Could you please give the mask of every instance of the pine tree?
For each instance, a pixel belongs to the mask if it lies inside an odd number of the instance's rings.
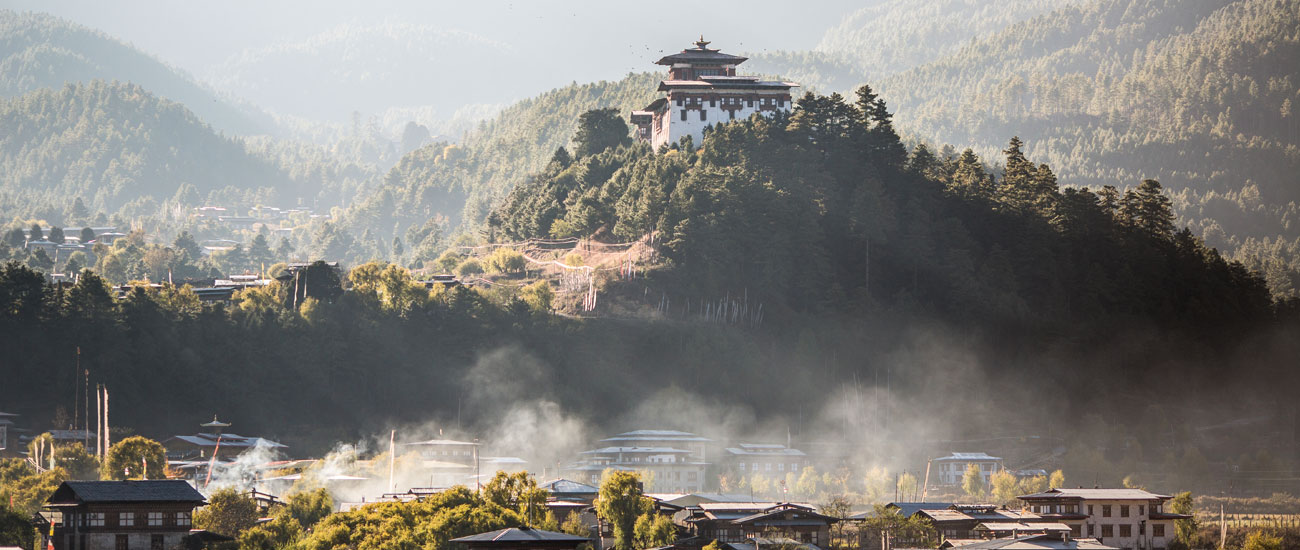
[[[49,241],[59,244],[64,244],[66,240],[62,227],[57,226],[53,226],[50,230],[48,238]]]

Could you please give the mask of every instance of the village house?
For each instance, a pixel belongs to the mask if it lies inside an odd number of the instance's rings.
[[[711,43],[700,38],[693,47],[662,58],[655,63],[669,68],[668,78],[660,83],[658,91],[667,92],[667,97],[658,99],[642,110],[633,111],[630,118],[636,129],[635,134],[638,139],[649,142],[655,150],[676,143],[688,135],[697,146],[702,142],[704,129],[714,123],[747,118],[756,113],[768,115],[778,112],[787,112],[792,109],[791,88],[800,86],[792,82],[760,80],[757,76],[741,76],[736,74],[736,67],[748,58],[721,53],[718,49],[706,48]]]
[[[826,545],[830,543],[830,528],[840,519],[817,513],[812,506],[805,504],[767,502],[769,503],[702,503],[689,509],[685,521],[690,527],[692,535],[702,540],[717,540],[721,543],[743,543],[757,538],[772,539],[790,539],[797,542],[815,545]]]
[[[1036,514],[1029,511],[1010,509],[991,504],[954,504],[946,508],[919,510],[915,513],[930,523],[942,539],[974,539],[983,538],[978,526],[985,524],[1022,524],[1045,523],[1049,521]]]
[[[766,444],[740,443],[733,447],[725,448],[720,460],[723,471],[731,472],[743,477],[761,473],[766,476],[777,476],[784,477],[786,472],[798,472],[809,465],[808,457],[803,451],[780,444]]]
[[[1065,533],[1054,532],[985,540],[954,540],[946,541],[940,545],[940,549],[981,550],[1120,550],[1115,547],[1104,544],[1094,539],[1080,539],[1074,538]]]
[[[600,441],[605,447],[580,452],[578,460],[562,468],[562,475],[585,483],[598,484],[605,469],[620,471],[646,471],[653,474],[653,479],[646,491],[665,493],[693,493],[703,491],[706,482],[707,448],[711,440],[691,433],[671,430],[640,430],[623,433]]]
[[[182,461],[215,457],[221,459],[231,459],[252,448],[260,447],[271,450],[287,449],[286,446],[274,441],[258,437],[251,437],[222,432],[231,424],[219,421],[214,414],[213,421],[199,425],[208,431],[192,435],[179,435],[168,438],[161,443],[167,450],[168,460]]]
[[[590,542],[591,539],[567,534],[526,527],[508,528],[450,540],[463,550],[575,550],[579,545]]]
[[[1039,515],[1045,520],[1070,525],[1074,537],[1095,538],[1103,543],[1120,548],[1134,550],[1138,549],[1163,550],[1175,539],[1174,521],[1191,516],[1163,512],[1164,504],[1171,496],[1152,493],[1139,489],[1055,489],[1018,497],[1024,504],[1026,510]]]
[[[41,517],[46,524],[42,529],[45,545],[57,550],[169,550],[183,547],[191,533],[193,508],[206,504],[203,496],[188,483],[180,480],[144,480],[140,481],[68,481],[61,484],[48,499]]]
[[[994,457],[982,452],[955,452],[948,456],[933,459],[933,463],[937,468],[939,485],[960,485],[969,466],[973,464],[979,468],[983,481],[987,486],[993,474],[1004,469],[1002,458]]]

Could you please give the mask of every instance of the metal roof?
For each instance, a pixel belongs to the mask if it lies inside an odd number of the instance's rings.
[[[456,446],[454,445],[467,446],[478,446],[479,444],[475,442],[469,442],[445,439],[435,439],[431,440],[406,443],[404,445],[449,445]]]
[[[807,456],[804,452],[797,449],[790,448],[786,448],[782,446],[775,446],[776,448],[756,446],[751,446],[745,449],[743,444],[741,448],[726,448],[727,452],[734,455],[745,456]]]
[[[221,434],[205,434],[174,436],[166,441],[178,440],[202,447],[217,447],[218,445],[226,447],[254,447],[260,445],[276,448],[286,448],[286,446],[274,441],[258,437],[248,437],[230,433]]]
[[[181,502],[203,504],[205,497],[187,482],[182,480],[140,480],[138,481],[64,481],[47,500],[48,505],[63,505],[96,502]]]
[[[1167,500],[1173,498],[1172,496],[1152,493],[1141,489],[1125,489],[1078,488],[1074,489],[1050,489],[1044,492],[1020,496],[1019,499],[1026,500],[1055,499],[1111,500]]]
[[[554,493],[598,493],[599,489],[597,487],[586,484],[565,479],[556,479],[540,484],[539,487],[544,488]]]
[[[1060,534],[1040,534],[1014,538],[995,539],[960,545],[955,544],[951,548],[963,550],[1119,550],[1115,547],[1107,546],[1094,539],[1072,539],[1064,540]]]
[[[609,438],[604,439],[601,441],[630,441],[653,440],[699,441],[711,441],[711,440],[693,433],[673,430],[636,430],[619,434]]]
[[[605,448],[583,451],[579,454],[629,453],[690,453],[693,451],[681,449],[677,449],[670,447],[605,447]]]
[[[538,529],[524,528],[508,528],[454,539],[450,542],[470,543],[499,542],[507,543],[512,542],[573,542],[578,543],[590,541],[589,538]]]
[[[968,461],[977,460],[990,461],[1003,460],[999,457],[994,457],[982,452],[973,453],[969,452],[955,452],[950,455],[945,457],[935,458],[934,461]]]
[[[907,518],[922,510],[937,510],[951,508],[955,503],[947,502],[891,502],[885,506],[897,509],[902,517]],[[849,516],[849,519],[866,519],[874,516],[874,510],[869,510]]]

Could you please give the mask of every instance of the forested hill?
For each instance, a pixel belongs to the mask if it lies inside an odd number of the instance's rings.
[[[203,120],[221,131],[244,135],[272,133],[275,123],[266,115],[249,105],[238,105],[197,83],[186,74],[133,47],[103,33],[51,15],[0,10],[0,97],[12,97],[43,88],[60,88],[67,82],[86,82],[97,79],[116,80],[137,84],[157,95],[188,105]]]
[[[908,155],[892,127],[891,114],[866,85],[851,104],[836,96],[803,96],[793,114],[722,124],[706,135],[698,151],[690,147],[658,154],[612,130],[618,114],[611,110],[585,114],[572,155],[561,149],[541,173],[516,189],[490,218],[492,234],[503,240],[607,235],[626,241],[657,231],[666,262],[665,285],[678,301],[742,295],[767,305],[769,313],[835,311],[862,314],[882,308],[922,312],[965,326],[1004,327],[1021,336],[1024,330],[1069,331],[1097,335],[1134,321],[1222,336],[1271,318],[1271,298],[1261,279],[1239,264],[1228,262],[1178,225],[1159,181],[1137,181],[1134,189],[1062,187],[1051,167],[1026,154],[1019,139],[1008,140],[1002,174],[992,174],[972,151],[944,161],[922,145]]]
[[[496,203],[531,174],[540,171],[557,148],[569,144],[581,113],[594,108],[613,107],[624,113],[643,107],[654,99],[660,74],[637,73],[621,80],[569,85],[514,104],[467,135],[461,144],[437,143],[410,153],[391,170],[378,190],[347,213],[348,222],[359,234],[366,226],[382,233],[396,226],[389,238],[395,236],[405,241],[414,254],[413,261],[436,258],[446,244],[442,239],[462,221],[471,229],[480,226]]]
[[[274,199],[276,193],[297,196],[289,178],[275,163],[249,154],[241,140],[220,135],[180,104],[155,97],[137,85],[94,81],[84,84],[69,84],[57,89],[41,89],[0,102],[0,211],[57,221],[76,196],[93,212],[122,213],[126,215],[155,214],[160,203],[174,197],[183,186],[192,196],[180,197],[184,205],[193,205],[216,190],[230,196],[253,191]]]
[[[1296,175],[1300,169],[1300,126],[1295,123],[1294,103],[1300,99],[1300,35],[1300,2],[1293,0],[1251,0],[1199,2],[1176,0],[1097,0],[1060,9],[1011,26],[994,35],[978,39],[951,56],[880,81],[880,90],[899,115],[899,126],[916,137],[971,147],[987,155],[1002,149],[1006,135],[1017,134],[1026,140],[1028,153],[1051,164],[1063,178],[1078,184],[1130,184],[1145,177],[1158,178],[1175,193],[1175,206],[1195,232],[1206,235],[1211,244],[1233,250],[1251,237],[1300,238],[1300,228],[1294,224],[1300,193]]]

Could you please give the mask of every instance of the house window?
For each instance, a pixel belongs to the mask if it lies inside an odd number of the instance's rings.
[[[148,512],[148,526],[163,526],[163,518],[164,514],[161,512]]]
[[[1104,524],[1101,526],[1102,536],[1104,538],[1113,537],[1114,535],[1113,525],[1108,524]]]
[[[160,534],[151,535],[150,550],[164,550],[164,536]]]
[[[688,481],[696,481],[697,479],[697,472],[691,471],[693,472],[688,472]]]
[[[1152,537],[1165,537],[1165,524],[1153,524],[1152,533]]]
[[[734,120],[736,115],[734,110],[728,110],[729,116],[731,120]]]
[[[1090,537],[1094,536],[1094,525],[1092,524],[1087,524],[1086,532],[1088,537]]]
[[[176,524],[179,526],[190,526],[192,522],[191,521],[191,512],[182,511],[176,513]]]
[[[1143,522],[1138,524],[1138,532],[1139,536],[1141,536],[1145,535],[1145,522]]]
[[[778,99],[778,106],[780,106],[784,107],[785,100],[783,99],[785,98],[782,98]]]
[[[771,463],[766,463],[765,466],[765,470],[770,472],[771,470]]]
[[[1071,533],[1073,537],[1077,538],[1081,536],[1081,526],[1076,524],[1070,527]]]
[[[778,468],[778,471],[784,471],[784,463],[779,463],[777,464]]]
[[[115,538],[115,550],[129,550],[129,539],[128,535],[122,534],[118,534]]]
[[[1112,505],[1102,505],[1102,517],[1112,517]]]
[[[700,113],[700,120],[704,122],[707,118],[707,111],[701,108]]]
[[[89,527],[104,527],[105,515],[103,512],[94,512],[85,514],[86,520],[86,525]]]
[[[1123,538],[1131,537],[1132,535],[1131,524],[1121,524],[1119,527],[1119,536]]]
[[[798,469],[798,464],[796,463],[792,463],[791,466],[791,471],[797,471]]]
[[[680,117],[682,121],[686,121],[687,119],[687,110],[684,109],[680,111]]]
[[[121,512],[118,516],[118,522],[119,526],[128,527],[135,525],[135,512]]]
[[[710,102],[710,107],[716,107],[717,105],[716,99],[711,99]]]
[[[1120,517],[1129,517],[1130,513],[1130,505],[1120,505]]]
[[[745,471],[746,467],[745,463],[741,462],[742,463],[738,463],[738,470],[741,471]]]
[[[1094,512],[1093,505],[1087,505],[1087,515],[1091,516]]]
[[[747,101],[746,99],[746,106],[752,108],[753,106],[753,101],[752,99],[748,99]]]
[[[1145,506],[1143,505],[1139,505],[1138,508],[1138,516],[1141,517],[1145,515]]]
[[[679,98],[676,98],[676,105],[678,106],[682,106],[683,104],[683,100],[681,97],[677,97]]]

